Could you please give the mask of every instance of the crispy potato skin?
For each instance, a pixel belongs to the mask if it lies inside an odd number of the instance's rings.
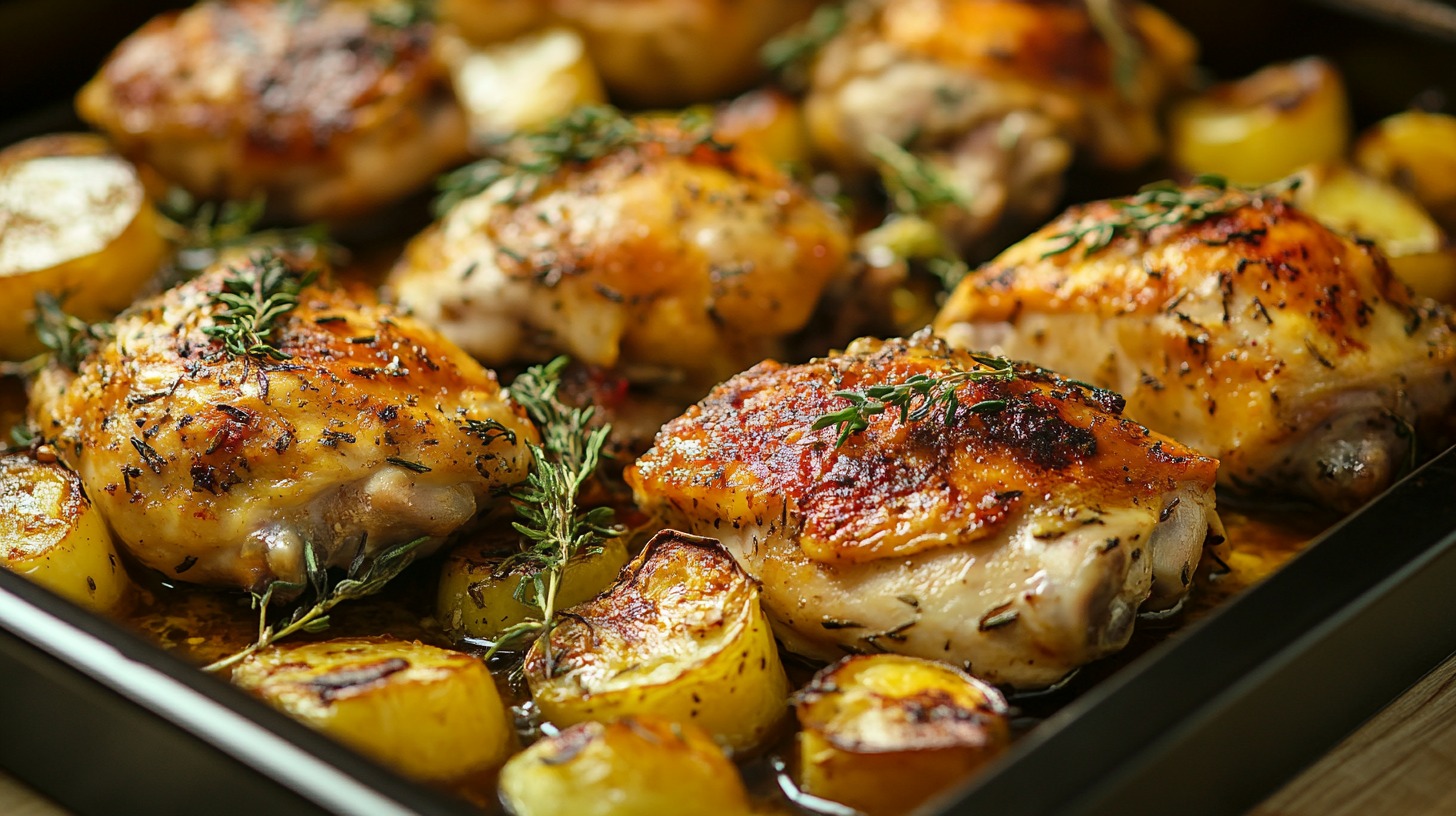
[[[668,813],[694,812],[741,816],[754,812],[737,769],[703,730],[694,725],[642,714],[606,723],[584,722],[541,740],[511,759],[501,771],[500,796],[515,816],[657,816]]]
[[[445,0],[441,6],[441,17],[457,25],[465,34],[483,43],[513,37],[546,25],[564,26],[578,31],[586,42],[593,62],[614,97],[633,107],[670,107],[715,99],[744,90],[764,74],[758,49],[772,37],[808,15],[820,0]]]
[[[1449,232],[1456,231],[1456,117],[1446,114],[1408,111],[1384,119],[1360,135],[1354,151],[1354,161],[1361,168],[1375,177],[1398,184],[1408,190]]]
[[[533,698],[549,721],[562,725],[648,714],[702,727],[727,748],[739,751],[761,745],[784,715],[789,688],[771,631],[759,605],[759,588],[717,542],[667,530],[653,538],[622,574],[616,585],[595,599],[568,610],[550,638],[549,657],[545,641],[538,641],[527,655],[525,669]]]
[[[493,768],[504,762],[516,738],[495,685],[486,667],[474,657],[419,643],[379,638],[342,638],[320,642],[272,647],[249,657],[233,671],[233,682],[303,722],[410,776],[430,780],[450,780]]]
[[[91,134],[54,134],[21,142],[0,151],[0,297],[20,312],[0,323],[0,359],[21,360],[43,350],[31,329],[35,296],[43,291],[63,299],[66,311],[88,321],[106,320],[127,306],[162,263],[168,248],[158,228],[158,218],[136,168],[114,153],[105,140]]]
[[[370,3],[327,0],[280,3],[269,0],[212,0],[155,18],[123,42],[76,100],[80,116],[109,135],[126,155],[150,166],[199,197],[243,199],[265,192],[274,211],[301,220],[355,216],[424,185],[438,172],[468,156],[466,120],[447,92],[447,76],[432,52],[433,27],[426,23],[400,27],[373,21]]]
[[[907,813],[951,786],[964,781],[1006,748],[1010,741],[1007,704],[996,689],[944,664],[903,655],[854,655],[820,671],[796,696],[795,706],[801,729],[798,737],[800,786],[808,793],[845,804],[871,816]],[[909,778],[917,780],[911,791],[896,782]]]
[[[121,610],[132,594],[132,583],[120,562],[104,521],[93,508],[75,474],[53,461],[46,464],[27,454],[13,454],[0,458],[0,567],[15,572],[91,610],[104,613]]]
[[[963,281],[938,316],[934,328],[954,344],[1032,358],[1127,396],[1128,415],[1222,462],[1220,482],[1236,490],[1301,494],[1336,507],[1351,509],[1389,486],[1410,454],[1410,427],[1419,438],[1436,440],[1448,433],[1456,353],[1451,316],[1435,303],[1414,299],[1376,249],[1340,236],[1280,197],[1265,195],[1216,217],[1157,229],[1149,236],[1120,239],[1090,256],[1078,249],[1049,254],[1063,231],[1114,217],[1119,204],[1105,201],[1073,208]]]
[[[517,200],[523,179],[507,178],[465,201],[411,242],[388,282],[399,302],[490,365],[539,361],[563,353],[591,365],[621,368],[629,377],[686,381],[695,398],[713,383],[775,352],[783,338],[805,325],[826,283],[846,265],[851,247],[848,229],[836,212],[799,187],[755,150],[711,146],[677,120],[636,120],[644,139],[590,162],[565,167]]]
[[[502,569],[504,560],[515,550],[502,548],[499,542],[481,538],[453,547],[444,558],[437,600],[437,614],[447,633],[457,638],[466,636],[493,639],[510,627],[539,613],[514,598],[521,581],[526,577],[525,568]],[[610,584],[629,559],[625,545],[619,537],[606,540],[599,553],[585,555],[573,560],[565,570],[558,601],[561,607],[569,607],[592,599]]]
[[[361,545],[373,552],[423,535],[431,539],[419,551],[425,554],[482,508],[494,505],[493,491],[524,478],[535,430],[502,393],[493,375],[424,324],[320,282],[306,288],[272,337],[288,360],[264,361],[225,354],[220,342],[204,333],[221,309],[214,299],[232,268],[258,264],[263,256],[230,255],[194,280],[138,304],[117,320],[115,337],[87,358],[75,376],[53,365],[32,385],[32,419],[68,465],[74,467],[122,545],[147,565],[179,580],[259,589],[273,579],[302,580],[304,542],[311,542],[326,565],[347,566]],[[468,420],[500,421],[516,438],[486,441],[466,429]],[[388,461],[391,456],[429,469],[422,473]]]
[[[1216,85],[1203,94],[1175,105],[1169,116],[1170,154],[1174,164],[1189,174],[1215,173],[1239,184],[1265,184],[1290,175],[1306,165],[1342,159],[1350,142],[1351,122],[1344,84],[1336,68],[1321,58],[1310,58],[1269,66],[1241,80]]]

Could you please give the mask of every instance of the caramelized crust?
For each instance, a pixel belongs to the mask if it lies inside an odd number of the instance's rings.
[[[507,402],[492,374],[425,325],[325,284],[306,287],[271,339],[289,359],[278,361],[232,356],[202,330],[216,323],[215,301],[230,267],[259,262],[234,255],[194,280],[134,307],[116,322],[116,338],[86,360],[75,377],[53,367],[35,384],[32,407],[39,428],[76,472],[120,539],[142,562],[181,580],[259,588],[273,577],[294,581],[304,576],[303,547],[315,546],[323,563],[346,567],[360,550],[373,551],[427,535],[426,552],[492,500],[493,491],[523,479],[528,459],[524,443],[536,437],[520,410]],[[471,421],[499,421],[515,438],[469,432]]]
[[[432,55],[433,27],[427,23],[396,25],[378,21],[370,10],[384,4],[341,0],[212,0],[155,18],[121,44],[96,78],[81,91],[76,104],[82,117],[106,132],[127,154],[156,168],[168,179],[203,197],[244,198],[263,192],[280,212],[306,219],[356,214],[419,186],[466,154],[465,121],[449,98],[444,71]]]
[[[656,446],[629,474],[633,485],[685,512],[702,502],[742,504],[761,519],[787,513],[798,522],[798,544],[810,558],[825,563],[854,563],[905,556],[933,548],[967,543],[993,534],[1026,509],[1055,518],[1088,503],[1137,501],[1189,480],[1212,485],[1217,463],[1121,417],[1122,401],[1116,394],[1086,387],[1030,365],[1018,364],[1014,381],[980,380],[958,385],[959,418],[947,427],[939,415],[903,423],[893,409],[872,419],[868,429],[836,449],[834,429],[810,430],[816,419],[850,404],[835,392],[903,382],[916,375],[939,376],[986,367],[964,351],[950,351],[938,343],[858,341],[846,354],[792,367],[768,361],[727,382],[661,432]],[[985,402],[1005,403],[1001,409],[971,414],[968,407]]]
[[[955,344],[1032,358],[1126,395],[1129,415],[1223,462],[1222,476],[1233,486],[1275,486],[1282,492],[1302,492],[1343,508],[1357,505],[1391,483],[1410,446],[1390,434],[1413,427],[1424,437],[1438,436],[1456,391],[1451,384],[1456,361],[1450,317],[1432,302],[1417,302],[1374,248],[1339,236],[1279,197],[1265,195],[1197,223],[1180,223],[1118,238],[1102,251],[1060,250],[1063,232],[1115,221],[1125,205],[1115,201],[1076,207],[972,275],[955,291],[934,326]]]

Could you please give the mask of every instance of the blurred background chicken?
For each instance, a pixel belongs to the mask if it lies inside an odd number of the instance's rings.
[[[716,382],[778,352],[781,340],[804,325],[828,281],[845,267],[849,252],[849,230],[836,211],[804,190],[758,152],[717,143],[709,126],[686,118],[628,118],[609,108],[589,107],[508,146],[502,159],[484,162],[452,176],[450,196],[456,201],[435,224],[411,242],[387,283],[400,304],[490,365],[541,361],[565,352],[581,363],[618,369],[629,381],[681,386],[691,402]]]
[[[1342,510],[1354,509],[1385,489],[1415,461],[1419,445],[1449,439],[1456,392],[1456,343],[1451,312],[1433,301],[1413,297],[1374,246],[1335,233],[1273,191],[1169,186],[1128,198],[1076,206],[963,281],[936,320],[935,329],[954,344],[1034,360],[1126,396],[1128,415],[1221,461],[1220,482],[1236,491],[1303,496]]]
[[[1186,594],[1205,541],[1222,535],[1213,493],[1217,463],[1120,416],[1122,399],[1027,365],[1017,366],[953,350],[926,333],[909,340],[859,340],[843,354],[792,367],[768,361],[729,380],[659,433],[654,447],[626,473],[641,508],[666,525],[717,538],[762,585],[764,606],[786,648],[824,660],[850,652],[887,651],[953,662],[988,680],[1027,689],[1050,685],[1072,669],[1126,646],[1139,609],[1168,610]],[[822,420],[878,401],[882,406],[840,436]],[[897,408],[877,388],[905,390],[916,381],[943,383]]]
[[[275,578],[298,584],[316,565],[346,567],[357,558],[423,537],[418,554],[427,554],[484,508],[492,507],[501,488],[523,480],[534,429],[502,394],[494,375],[431,329],[380,305],[323,284],[308,284],[310,264],[265,252],[227,257],[196,279],[132,307],[73,372],[55,362],[33,383],[32,424],[80,479],[122,545],[142,563],[178,580],[260,590]],[[247,316],[282,309],[260,325]],[[288,307],[289,291],[297,292],[297,307]]]
[[[424,186],[439,172],[467,158],[467,121],[449,91],[446,73],[432,50],[434,27],[405,2],[333,0],[207,0],[187,9],[158,16],[120,44],[97,76],[78,95],[76,105],[82,118],[108,135],[125,155],[154,169],[171,182],[204,199],[247,199],[263,193],[275,214],[297,220],[336,219],[358,215]]]

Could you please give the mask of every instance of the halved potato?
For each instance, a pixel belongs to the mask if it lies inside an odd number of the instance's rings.
[[[500,795],[514,816],[655,816],[672,813],[706,813],[734,816],[750,813],[747,793],[736,768],[706,734],[696,726],[644,715],[605,723],[584,722],[538,742],[508,761],[500,775]]]
[[[108,528],[85,494],[79,478],[54,460],[40,462],[30,454],[13,454],[0,458],[0,566],[23,576],[91,610],[106,612],[118,609],[130,596],[132,583],[119,561]]]
[[[478,140],[488,140],[536,129],[556,120],[580,106],[605,102],[605,93],[580,36],[567,28],[550,28],[508,41],[479,47],[458,36],[442,36],[439,49],[451,73],[456,93],[469,118],[472,134]]]
[[[1418,111],[1407,111],[1387,118],[1369,128],[1357,140],[1353,160],[1365,172],[1379,179],[1397,184],[1408,191],[1449,231],[1456,230],[1456,116]]]
[[[1374,241],[1388,258],[1395,273],[1420,295],[1447,302],[1456,302],[1456,255],[1440,227],[1414,198],[1392,184],[1367,175],[1342,162],[1331,162],[1306,169],[1301,175],[1302,184],[1294,191],[1294,201],[1329,228]]]
[[[437,599],[437,614],[447,633],[456,638],[471,637],[494,639],[510,627],[539,614],[536,610],[516,600],[514,596],[522,578],[529,570],[524,564],[515,569],[503,568],[507,557],[501,554],[500,542],[484,538],[463,543],[451,550],[444,559]],[[619,537],[604,541],[600,552],[581,556],[567,565],[559,591],[558,606],[567,607],[592,599],[611,583],[626,562],[628,557],[624,541]]]
[[[798,781],[805,792],[849,806],[871,816],[906,813],[950,786],[962,781],[1009,745],[1008,706],[996,689],[950,666],[921,658],[885,654],[848,657],[821,671],[796,697],[796,710],[802,730],[798,737]]]
[[[1265,184],[1284,177],[1309,164],[1343,157],[1350,139],[1349,111],[1344,85],[1335,67],[1321,58],[1308,58],[1265,68],[1244,79],[1217,85],[1205,93],[1177,104],[1169,114],[1170,154],[1175,165],[1192,174],[1219,174],[1238,184]]]
[[[84,134],[56,134],[19,143],[0,152],[0,302],[10,303],[11,315],[0,323],[0,357],[12,360],[27,358],[43,349],[31,330],[35,297],[40,291],[63,296],[66,311],[90,322],[106,319],[127,306],[162,263],[168,250],[137,168],[113,153],[103,138]]]
[[[482,662],[471,656],[423,644],[369,636],[271,647],[246,658],[233,672],[233,682],[303,722],[408,775],[425,780],[450,780],[497,767],[507,758],[514,743],[514,733],[493,679]]]
[[[524,668],[531,693],[546,719],[561,726],[587,721],[607,721],[630,715],[654,715],[704,728],[723,746],[739,751],[761,744],[785,714],[788,686],[775,642],[759,601],[759,587],[716,541],[667,530],[652,538],[611,589],[593,600],[568,610],[550,637],[538,640],[528,653]]]

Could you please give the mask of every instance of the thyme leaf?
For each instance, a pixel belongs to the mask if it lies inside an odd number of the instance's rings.
[[[594,409],[566,407],[557,396],[561,373],[569,359],[560,356],[547,364],[526,369],[511,385],[508,392],[540,429],[542,444],[530,446],[533,467],[525,483],[512,491],[517,518],[512,527],[523,536],[523,549],[502,562],[501,572],[524,568],[514,596],[519,602],[536,608],[538,615],[504,630],[487,652],[486,660],[512,644],[529,637],[543,638],[548,673],[552,663],[549,637],[558,619],[557,605],[565,569],[574,558],[599,551],[601,543],[624,532],[615,522],[614,512],[606,506],[582,510],[578,505],[580,490],[597,468],[611,426],[590,427]]]
[[[213,324],[202,328],[203,333],[222,342],[225,351],[232,356],[279,360],[291,359],[291,355],[274,346],[271,339],[283,318],[296,307],[300,291],[315,280],[318,271],[312,269],[298,270],[272,252],[263,252],[241,267],[233,267],[223,282],[223,290],[212,295],[212,303],[227,308],[213,315]]]
[[[761,62],[771,71],[777,73],[800,69],[828,42],[842,31],[847,21],[847,13],[843,3],[829,3],[818,7],[812,16],[804,23],[767,42],[760,51]]]
[[[292,228],[259,230],[259,225],[266,211],[266,197],[260,194],[245,201],[199,201],[180,187],[172,187],[157,206],[165,219],[162,225],[167,237],[178,247],[172,262],[172,276],[180,280],[190,279],[212,265],[224,249],[252,245],[268,245],[290,250],[314,248],[334,249],[327,230],[321,224]]]
[[[69,370],[76,371],[82,361],[100,345],[111,338],[113,329],[110,323],[90,323],[66,312],[62,305],[65,295],[57,296],[43,290],[35,295],[35,313],[32,328],[41,344],[49,349],[55,362]]]
[[[1301,180],[1296,176],[1258,188],[1249,188],[1230,185],[1222,176],[1200,175],[1187,188],[1170,181],[1162,181],[1147,185],[1129,199],[1111,201],[1115,212],[1104,218],[1084,218],[1048,239],[1051,244],[1040,257],[1046,259],[1082,246],[1084,256],[1099,252],[1118,238],[1146,234],[1160,227],[1182,224],[1191,225],[1228,213],[1259,199],[1284,194],[1298,187]]]
[[[1111,51],[1114,84],[1125,100],[1134,101],[1137,75],[1143,59],[1143,49],[1138,36],[1130,25],[1127,15],[1126,5],[1118,0],[1085,0],[1088,14],[1093,26]]]
[[[876,415],[897,412],[900,423],[918,422],[933,415],[939,416],[947,427],[953,426],[963,414],[993,413],[1005,409],[1008,404],[1003,400],[983,400],[968,406],[960,405],[955,389],[963,383],[983,380],[1010,381],[1015,379],[1016,373],[1012,362],[1004,358],[981,355],[971,355],[981,368],[955,371],[940,375],[916,374],[899,384],[871,386],[861,391],[850,390],[836,391],[833,395],[849,402],[845,409],[819,416],[811,426],[814,431],[834,426],[838,432],[835,448],[843,446],[851,436],[868,429],[870,420]]]
[[[411,563],[413,552],[427,540],[427,536],[388,548],[372,558],[361,555],[354,559],[343,578],[331,586],[327,567],[321,563],[315,547],[310,543],[304,547],[305,582],[271,581],[262,593],[252,593],[253,608],[259,611],[258,635],[254,643],[235,653],[205,666],[204,671],[215,672],[235,664],[261,649],[299,632],[317,633],[330,627],[330,611],[340,603],[376,594]],[[269,621],[270,607],[276,595],[306,591],[308,595],[277,620]]]
[[[867,148],[878,164],[881,178],[893,209],[898,213],[910,215],[922,214],[944,206],[966,207],[970,204],[967,195],[955,186],[944,171],[925,158],[914,155],[904,147],[881,135],[875,134],[867,142]]]

